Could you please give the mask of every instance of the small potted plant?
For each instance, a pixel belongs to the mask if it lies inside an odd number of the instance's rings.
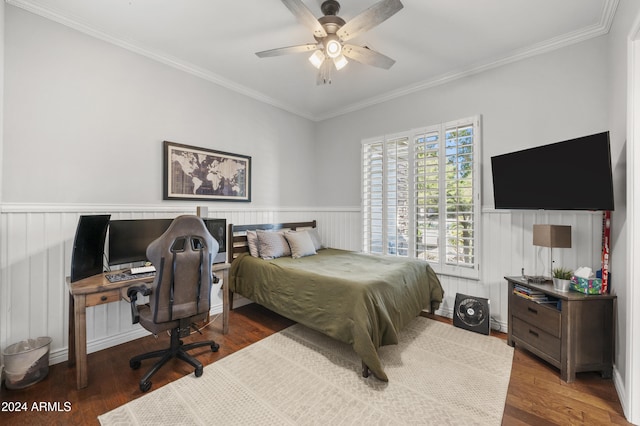
[[[553,272],[553,278],[554,290],[562,292],[568,292],[570,288],[570,280],[574,271],[560,267],[553,269],[552,274]]]

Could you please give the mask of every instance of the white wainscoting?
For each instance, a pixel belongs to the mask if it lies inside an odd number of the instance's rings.
[[[68,310],[69,298],[65,281],[70,272],[72,245],[79,216],[85,214],[111,214],[112,219],[157,218],[171,218],[181,214],[196,214],[196,205],[150,206],[53,205],[24,205],[4,204],[1,209],[0,225],[0,341],[1,348],[24,339],[45,336],[52,337],[50,357],[52,365],[68,358]],[[208,204],[209,217],[224,218],[231,224],[267,223],[317,220],[323,241],[328,246],[357,250],[359,235],[359,209],[291,208],[251,208],[243,207],[218,209]],[[122,343],[149,334],[142,328],[131,324],[130,310],[125,302],[100,305],[87,309],[87,340],[89,353]],[[221,292],[212,297],[212,313],[222,312]]]
[[[68,352],[68,295],[65,280],[70,271],[71,251],[78,219],[81,214],[111,214],[113,219],[174,217],[180,214],[195,214],[196,205],[146,206],[54,205],[24,205],[4,204],[0,211],[0,348],[27,338],[47,335],[52,338],[51,364],[66,361]],[[448,276],[440,276],[445,292],[445,299],[438,313],[451,317],[456,292],[490,298],[494,328],[506,331],[507,312],[505,275],[519,275],[524,267],[525,274],[541,274],[548,270],[548,250],[531,246],[533,222],[572,225],[574,249],[555,249],[554,254],[557,264],[572,267],[581,266],[600,267],[601,217],[599,213],[575,212],[515,212],[484,209],[482,215],[481,280],[471,280]],[[225,218],[228,223],[241,224],[303,221],[317,219],[324,245],[332,247],[359,251],[362,244],[359,207],[319,208],[259,208],[243,207],[218,209],[208,204],[208,217]],[[121,302],[97,306],[87,309],[87,337],[89,353],[122,343],[148,334],[141,327],[132,325],[128,304]],[[212,313],[219,313],[222,309],[221,294],[212,297]]]
[[[600,268],[602,220],[602,214],[598,212],[573,212],[521,211],[499,210],[484,208],[482,214],[480,265],[480,280],[471,280],[444,276],[440,277],[445,293],[445,300],[437,313],[452,318],[456,292],[489,299],[493,329],[507,332],[507,285],[504,277],[524,274],[529,275],[550,275],[549,258],[550,252],[548,248],[532,246],[532,237],[533,224],[547,224],[568,225],[572,226],[572,249],[555,249],[553,253],[554,265],[574,269],[580,266],[588,266],[595,270]]]

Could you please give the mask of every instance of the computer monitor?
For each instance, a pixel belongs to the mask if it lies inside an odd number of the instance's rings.
[[[214,263],[222,263],[226,262],[226,219],[219,219],[205,218],[203,220],[209,232],[217,241],[219,245],[219,250],[217,254],[214,259]]]
[[[103,262],[104,248],[107,230],[110,219],[110,215],[83,215],[79,218],[76,231],[72,253],[70,281],[74,282],[103,272]]]
[[[147,261],[146,250],[149,244],[160,236],[167,230],[173,219],[134,219],[130,220],[115,220],[110,222],[109,231],[109,265],[119,265],[128,263],[143,262]],[[211,219],[207,218],[203,220],[209,232],[217,241],[219,245],[219,252],[214,259],[214,263],[224,263],[226,259],[226,219]]]
[[[167,230],[173,219],[133,219],[129,220],[115,220],[110,222],[109,227],[109,265],[116,265],[147,261],[146,251],[149,244],[160,236]]]

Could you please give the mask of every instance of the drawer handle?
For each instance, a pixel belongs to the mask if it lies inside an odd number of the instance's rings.
[[[535,336],[535,337],[539,337],[539,334],[536,332],[530,329],[529,332],[531,334]]]
[[[538,312],[537,310],[530,307],[527,308],[529,312],[531,312],[535,314],[539,313]]]
[[[104,296],[101,296],[100,300],[102,301],[106,301],[108,299],[107,296],[103,295]]]

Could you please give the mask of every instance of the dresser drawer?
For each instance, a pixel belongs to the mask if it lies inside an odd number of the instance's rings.
[[[523,341],[559,362],[560,362],[561,352],[561,340],[557,337],[553,336],[537,327],[534,326],[514,316],[513,321],[512,332],[513,336]]]
[[[554,308],[533,302],[517,295],[512,295],[512,315],[556,337],[561,337],[561,313]]]
[[[120,289],[115,289],[109,291],[97,293],[87,294],[86,299],[85,306],[88,307],[116,301],[120,300]]]

